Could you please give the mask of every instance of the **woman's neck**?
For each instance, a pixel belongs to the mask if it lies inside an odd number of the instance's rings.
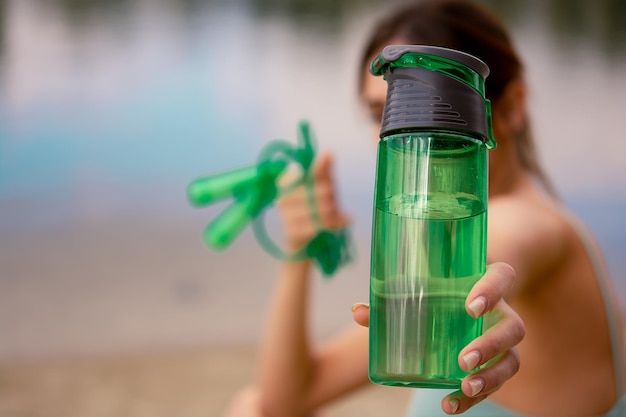
[[[517,153],[517,149],[512,145],[513,138],[506,137],[498,141],[498,147],[489,152],[489,196],[492,197],[513,193],[532,185],[532,180],[531,175],[527,170],[523,168]]]
[[[532,185],[531,174],[522,167],[513,150],[503,145],[502,147],[492,152],[491,156],[489,182],[489,194],[491,197],[513,193]]]

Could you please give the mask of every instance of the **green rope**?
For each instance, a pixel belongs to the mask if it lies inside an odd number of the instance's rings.
[[[295,148],[289,143],[282,141],[275,141],[269,144],[261,153],[261,160],[272,160],[274,156],[282,154],[300,166],[302,170],[301,177],[281,190],[280,194],[284,195],[303,185],[305,189],[310,218],[318,232],[304,247],[295,252],[288,253],[278,247],[269,236],[266,229],[263,214],[256,217],[253,224],[253,229],[256,239],[264,250],[276,258],[289,262],[297,262],[312,258],[324,276],[331,276],[343,265],[351,260],[351,250],[349,233],[347,229],[331,230],[324,228],[317,207],[312,169],[315,151],[309,124],[302,121],[299,125],[298,138],[299,148]]]
[[[251,219],[255,237],[262,248],[273,257],[286,262],[299,262],[311,258],[326,278],[330,277],[342,266],[351,261],[353,251],[348,229],[330,230],[324,227],[318,212],[313,172],[311,172],[315,155],[314,143],[309,124],[303,121],[299,123],[298,138],[298,147],[282,140],[273,140],[261,151],[256,168],[246,168],[193,181],[188,188],[188,198],[193,205],[202,206],[221,200],[229,196],[234,197],[235,202],[220,214],[205,230],[204,240],[207,245],[217,250],[226,248]],[[270,238],[265,225],[265,211],[276,199],[293,191],[304,185],[310,217],[318,233],[300,250],[293,252],[287,252],[282,249]],[[290,162],[300,165],[303,175],[288,184],[278,187],[278,180]]]

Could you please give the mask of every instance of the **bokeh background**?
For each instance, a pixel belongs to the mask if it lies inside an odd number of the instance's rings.
[[[315,279],[312,322],[314,336],[320,340],[351,324],[350,304],[367,299],[369,236],[375,155],[372,129],[356,97],[357,61],[372,23],[399,1],[333,0],[1,0],[0,5],[0,416],[215,416],[223,410],[230,395],[253,379],[255,349],[278,264],[261,250],[248,230],[224,253],[213,253],[200,242],[203,228],[224,206],[195,209],[188,205],[184,191],[191,179],[253,163],[262,147],[276,137],[295,142],[297,121],[308,118],[316,133],[319,150],[335,153],[335,173],[343,207],[351,214],[357,258],[333,280]],[[569,209],[583,219],[604,249],[621,300],[626,300],[626,146],[623,132],[626,104],[626,2],[619,0],[481,0],[507,22],[525,62],[531,93],[531,111],[542,161]],[[405,391],[372,389],[368,393],[331,407],[328,415],[387,415],[400,414]]]

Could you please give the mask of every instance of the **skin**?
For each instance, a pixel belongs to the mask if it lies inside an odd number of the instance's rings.
[[[498,148],[490,153],[488,271],[472,290],[466,301],[467,313],[475,317],[485,314],[497,319],[495,325],[463,349],[459,356],[459,364],[466,372],[490,361],[489,366],[464,378],[462,390],[442,399],[442,409],[449,414],[460,414],[488,396],[493,402],[521,413],[567,417],[596,415],[608,411],[616,401],[608,328],[603,303],[588,256],[569,217],[555,201],[541,190],[520,164],[513,141],[526,122],[526,88],[521,79],[509,84],[501,100],[493,104],[493,126]],[[257,417],[306,416],[319,407],[368,383],[367,374],[367,331],[361,327],[350,328],[320,348],[313,348],[308,335],[308,297],[311,266],[309,262],[282,265],[268,313],[266,327],[261,346],[258,385],[242,392],[228,413],[228,417]],[[316,188],[318,208],[325,226],[332,229],[345,226],[349,221],[337,202],[332,172],[332,156],[323,154],[316,167]],[[284,198],[279,204],[288,247],[297,248],[308,242],[315,231],[309,220],[306,201],[302,189]],[[366,76],[361,98],[375,123],[380,120],[386,93],[386,83],[379,77]],[[354,320],[365,327],[369,321],[369,308],[363,304],[353,306]]]

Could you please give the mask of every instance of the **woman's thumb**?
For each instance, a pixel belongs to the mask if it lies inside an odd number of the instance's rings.
[[[368,304],[358,302],[352,306],[353,317],[354,321],[362,326],[367,327],[369,326],[369,318],[370,308]]]
[[[334,163],[332,154],[328,153],[323,153],[320,157],[316,165],[315,170],[315,180],[320,181],[332,182],[332,167]]]

